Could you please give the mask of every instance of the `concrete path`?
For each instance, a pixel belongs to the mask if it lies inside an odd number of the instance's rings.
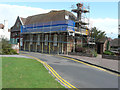
[[[32,58],[30,57],[25,56],[21,55],[0,55],[0,58],[5,57],[15,57],[28,58]]]
[[[25,53],[24,54],[33,56],[34,57],[38,58],[43,61],[50,65],[60,76],[73,85],[78,88],[101,88],[101,90],[103,90],[103,88],[114,88],[118,88],[118,76],[111,74],[102,70],[100,70],[96,68],[80,63],[74,61],[66,58],[59,57],[56,55],[49,55],[37,53],[32,52],[28,53],[23,52]],[[112,89],[108,89],[110,90]]]

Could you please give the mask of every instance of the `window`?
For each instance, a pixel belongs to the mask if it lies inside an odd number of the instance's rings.
[[[17,38],[17,43],[19,43],[19,38]]]
[[[45,45],[48,45],[48,35],[45,35]]]
[[[15,40],[15,44],[17,44],[17,37]]]
[[[57,46],[57,34],[55,34],[54,37],[54,46]]]
[[[15,38],[13,38],[13,45],[15,42]]]
[[[67,15],[65,15],[65,19],[68,20],[69,18],[69,16]]]
[[[23,46],[23,38],[20,38],[20,46]]]
[[[14,38],[11,38],[11,42],[13,45],[14,41]]]

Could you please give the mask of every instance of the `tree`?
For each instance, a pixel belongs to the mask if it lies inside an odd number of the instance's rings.
[[[107,38],[106,37],[105,31],[98,30],[96,27],[93,27],[91,30],[91,34],[90,35],[93,39],[94,37],[95,43],[103,39],[103,38]]]

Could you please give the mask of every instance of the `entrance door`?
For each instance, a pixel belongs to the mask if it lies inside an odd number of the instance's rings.
[[[100,54],[101,46],[99,42],[97,45],[97,53]]]

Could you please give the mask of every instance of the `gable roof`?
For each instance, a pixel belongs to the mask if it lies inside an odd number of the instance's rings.
[[[25,24],[26,18],[20,17],[18,16],[15,22],[15,24],[9,29],[13,29],[16,24],[18,21],[19,20],[23,26]]]
[[[23,25],[25,24],[26,18],[20,17],[19,17]]]
[[[71,20],[73,19],[73,22],[76,18],[76,16],[70,12],[65,10],[61,10],[57,11],[53,10],[49,12],[48,13],[35,15],[27,17],[25,24],[25,25],[39,23],[43,23],[53,21],[60,21],[65,20],[65,15],[70,15],[68,16],[72,19]]]
[[[17,27],[17,24],[19,21],[20,25],[24,25],[26,20],[26,18],[20,17],[18,16],[14,24],[10,29],[10,32],[15,31],[19,31],[20,29],[20,27]]]

